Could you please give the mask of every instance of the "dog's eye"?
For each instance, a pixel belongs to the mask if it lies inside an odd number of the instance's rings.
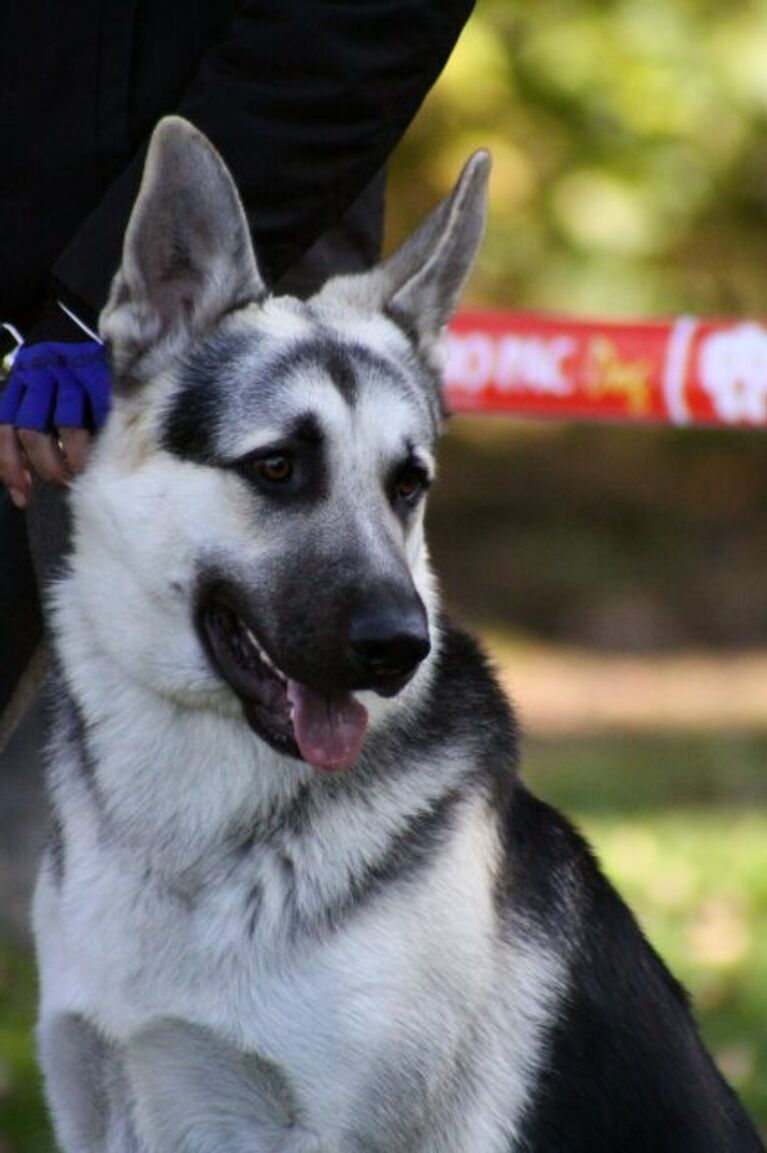
[[[395,503],[408,508],[414,506],[428,487],[429,479],[424,469],[414,464],[407,464],[399,470],[394,479],[392,487],[392,495]]]
[[[282,483],[287,481],[293,476],[293,462],[289,455],[283,454],[274,454],[267,457],[254,461],[253,466],[259,475],[264,479],[272,483]]]

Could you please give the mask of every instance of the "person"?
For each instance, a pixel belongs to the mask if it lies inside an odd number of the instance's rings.
[[[363,270],[380,255],[385,162],[445,64],[473,6],[473,0],[252,0],[97,0],[63,9],[53,0],[0,1],[3,28],[0,97],[3,155],[0,178],[0,363],[11,367],[0,396],[0,526],[0,745],[1,749],[31,697],[24,676],[42,631],[39,589],[46,586],[65,552],[68,528],[62,490],[86,461],[90,439],[108,412],[109,369],[95,335],[139,184],[150,131],[162,116],[175,111],[208,135],[233,173],[244,204],[263,275],[274,289],[307,296],[331,273]]]

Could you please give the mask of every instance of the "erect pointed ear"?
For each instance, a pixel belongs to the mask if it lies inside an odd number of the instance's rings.
[[[232,179],[220,156],[201,132],[180,117],[167,117],[158,124],[150,142],[141,188],[126,231],[122,261],[100,320],[100,334],[109,346],[117,389],[148,378],[165,368],[191,337],[202,335],[225,313],[267,294],[256,264],[244,211]]]
[[[389,310],[411,324],[427,354],[456,308],[484,232],[487,206],[487,189],[491,160],[488,151],[478,151],[468,160],[452,192],[382,267]]]
[[[486,217],[488,180],[491,164],[490,154],[483,150],[473,154],[466,164],[452,192],[393,255],[370,273],[331,281],[320,295],[330,302],[336,301],[369,311],[385,309],[414,334],[423,355],[440,369],[439,337],[457,305],[484,231]]]

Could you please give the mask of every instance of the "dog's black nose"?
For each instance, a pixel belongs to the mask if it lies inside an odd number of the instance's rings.
[[[426,615],[421,603],[404,610],[397,610],[375,607],[357,613],[351,620],[349,630],[349,641],[358,664],[366,676],[376,681],[408,677],[431,650]]]

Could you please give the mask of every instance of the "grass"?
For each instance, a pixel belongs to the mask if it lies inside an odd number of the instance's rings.
[[[763,772],[767,751],[766,734],[735,734],[714,739],[698,735],[609,733],[552,740],[531,736],[525,746],[525,776],[536,791],[569,813],[595,845],[606,870],[630,902],[652,942],[691,991],[704,1037],[719,1063],[763,1131],[767,1134],[767,776]],[[32,1042],[35,984],[30,958],[7,947],[0,952],[0,1153],[50,1153],[52,1143],[44,1113]]]
[[[51,1153],[53,1143],[42,1100],[41,1081],[35,1058],[32,1032],[36,994],[36,983],[32,963],[26,954],[3,945],[0,949],[0,1153]]]

